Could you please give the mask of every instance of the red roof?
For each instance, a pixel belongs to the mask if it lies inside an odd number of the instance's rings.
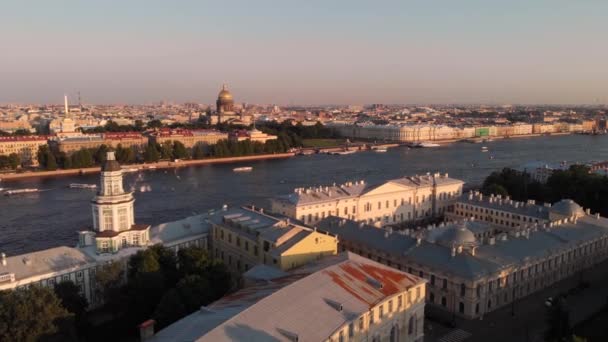
[[[30,136],[0,136],[0,142],[22,141],[44,141],[48,140],[49,136],[44,135],[36,136],[38,135],[34,135]]]

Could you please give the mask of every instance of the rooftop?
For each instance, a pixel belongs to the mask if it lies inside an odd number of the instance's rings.
[[[388,267],[352,253],[347,252],[336,256],[329,257],[294,270],[287,275],[278,275],[264,284],[260,284],[244,289],[225,297],[158,332],[150,341],[222,341],[226,340],[241,341],[291,341],[295,335],[301,341],[322,341],[335,332],[337,328],[367,312],[373,306],[391,296],[406,290],[415,285],[424,283],[422,279]],[[291,305],[284,305],[287,301]]]
[[[55,272],[68,272],[95,262],[95,260],[79,249],[62,246],[44,250],[13,256],[6,257],[6,266],[0,264],[0,273],[14,273],[16,281],[36,276],[40,276]]]

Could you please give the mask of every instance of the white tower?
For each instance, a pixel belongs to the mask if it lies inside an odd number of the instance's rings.
[[[87,246],[93,234],[94,236],[98,253],[116,252],[122,248],[133,246],[146,246],[149,240],[149,225],[135,225],[134,220],[134,198],[132,192],[125,192],[123,186],[123,175],[121,167],[115,159],[114,152],[108,152],[106,159],[101,168],[101,181],[99,193],[91,200],[94,232],[81,232],[81,245]]]
[[[68,99],[67,95],[64,95],[64,107],[65,117],[68,117],[69,113]]]
[[[92,202],[94,230],[99,232],[110,231],[117,232],[129,230],[134,223],[134,217],[133,213],[134,199],[133,194],[129,192],[125,192],[123,188],[123,177],[122,170],[119,164],[115,159],[114,152],[108,152],[106,160],[102,165],[100,190]]]

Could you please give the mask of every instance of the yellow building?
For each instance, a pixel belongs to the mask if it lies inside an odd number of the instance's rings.
[[[207,145],[211,145],[215,144],[219,141],[228,139],[228,134],[213,130],[198,130],[176,129],[165,129],[154,133],[150,137],[150,141],[157,144],[162,144],[167,141],[179,141],[187,148],[191,148],[198,144]]]
[[[211,245],[215,257],[222,260],[231,269],[236,272],[244,272],[258,264],[264,264],[287,270],[307,263],[327,255],[333,255],[337,253],[337,237],[320,233],[313,229],[292,223],[287,219],[282,219],[266,214],[261,210],[243,207],[220,212],[211,217]]]
[[[337,185],[295,189],[293,194],[281,196],[271,199],[271,211],[276,213],[295,218],[306,224],[315,224],[326,217],[335,216],[375,225],[380,226],[420,220],[443,215],[462,193],[463,181],[438,174],[407,177],[387,181],[379,185],[372,186],[363,181],[353,182]]]
[[[225,297],[174,323],[154,335],[152,320],[141,326],[141,335],[149,337],[149,342],[182,341],[274,341],[381,342],[420,342],[424,337],[425,280],[415,276],[386,266],[355,254],[346,252],[287,272],[271,272],[265,267],[257,266],[244,276],[255,276],[259,281],[243,289]]]
[[[148,143],[148,139],[138,132],[124,132],[122,133],[112,133],[90,134],[80,134],[61,137],[56,140],[52,141],[52,146],[59,151],[69,155],[74,152],[84,149],[96,149],[103,145],[110,147],[115,148],[119,145],[124,148],[129,148],[134,147],[138,149],[142,149]]]
[[[47,145],[48,140],[48,136],[8,136],[6,137],[0,137],[0,155],[7,156],[14,153],[20,157],[22,165],[27,166],[38,166],[37,153],[40,146]]]
[[[252,142],[257,142],[264,143],[269,140],[276,140],[277,136],[264,133],[254,128],[254,129],[250,131],[244,130],[239,130],[235,131],[230,134],[230,139],[237,142],[244,141],[248,140]]]

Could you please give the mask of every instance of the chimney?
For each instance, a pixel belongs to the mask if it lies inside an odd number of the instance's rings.
[[[154,336],[154,332],[155,320],[150,319],[146,321],[139,325],[140,341],[146,341],[150,339]]]

